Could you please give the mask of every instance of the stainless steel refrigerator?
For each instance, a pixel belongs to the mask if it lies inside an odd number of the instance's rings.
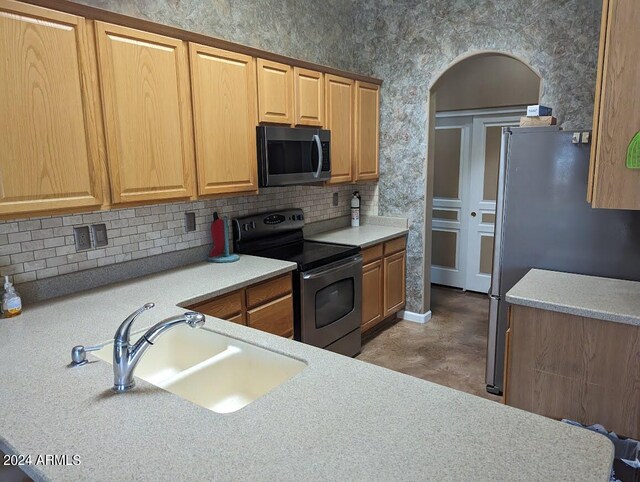
[[[556,127],[534,128],[505,128],[503,132],[501,165],[498,183],[493,268],[491,281],[486,379],[487,391],[498,394],[502,392],[506,330],[508,325],[508,305],[505,300],[506,293],[532,268],[544,269],[640,281],[640,211],[631,211],[592,209],[586,200],[590,145],[572,142],[573,131],[563,131]]]

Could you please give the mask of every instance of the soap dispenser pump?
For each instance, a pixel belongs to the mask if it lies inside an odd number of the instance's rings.
[[[12,317],[21,314],[22,310],[22,303],[21,299],[19,295],[10,281],[8,276],[5,276],[4,289],[4,293],[2,299],[2,311],[4,317]]]

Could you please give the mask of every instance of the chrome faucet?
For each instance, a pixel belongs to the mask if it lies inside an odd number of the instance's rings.
[[[113,364],[114,376],[114,391],[123,392],[132,388],[135,384],[134,371],[141,358],[150,346],[165,332],[171,328],[180,324],[185,323],[193,328],[200,328],[205,322],[204,315],[194,312],[187,312],[181,315],[168,318],[154,325],[145,332],[135,344],[131,345],[130,340],[130,332],[132,324],[140,314],[155,307],[154,303],[147,303],[125,319],[116,332],[114,339]]]

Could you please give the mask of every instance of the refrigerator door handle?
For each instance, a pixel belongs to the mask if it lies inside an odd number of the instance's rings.
[[[501,153],[499,165],[499,169],[498,188],[496,202],[496,218],[494,236],[494,247],[492,273],[490,289],[490,293],[495,296],[500,296],[502,249],[503,222],[505,213],[504,201],[507,175],[507,164],[509,145],[509,140],[511,133],[510,128],[503,128],[503,132],[501,142]],[[490,330],[489,335],[494,335]]]

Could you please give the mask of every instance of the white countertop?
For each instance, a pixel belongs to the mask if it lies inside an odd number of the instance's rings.
[[[506,299],[509,303],[565,313],[597,319],[640,326],[640,282],[606,278],[536,269],[532,269],[507,293]]]
[[[138,330],[182,311],[177,305],[185,305],[294,269],[293,263],[243,256],[238,263],[219,265],[203,263],[26,307],[22,316],[0,321],[0,414],[0,449],[8,453],[28,455],[53,454],[80,455],[80,466],[41,465],[27,469],[33,478],[48,480],[366,480],[608,480],[613,454],[612,444],[603,436],[412,377],[226,321],[206,317],[207,328],[305,361],[309,365],[292,379],[235,413],[217,414],[140,380],[133,391],[116,395],[110,389],[113,379],[112,366],[99,360],[81,367],[68,368],[71,347],[77,344],[91,344],[110,339],[121,321],[144,302],[155,301],[157,307],[141,316],[134,327]]]
[[[395,238],[406,234],[410,231],[404,227],[385,226],[373,224],[365,224],[358,227],[347,227],[316,234],[305,238],[309,240],[356,246],[366,248],[387,240]]]

